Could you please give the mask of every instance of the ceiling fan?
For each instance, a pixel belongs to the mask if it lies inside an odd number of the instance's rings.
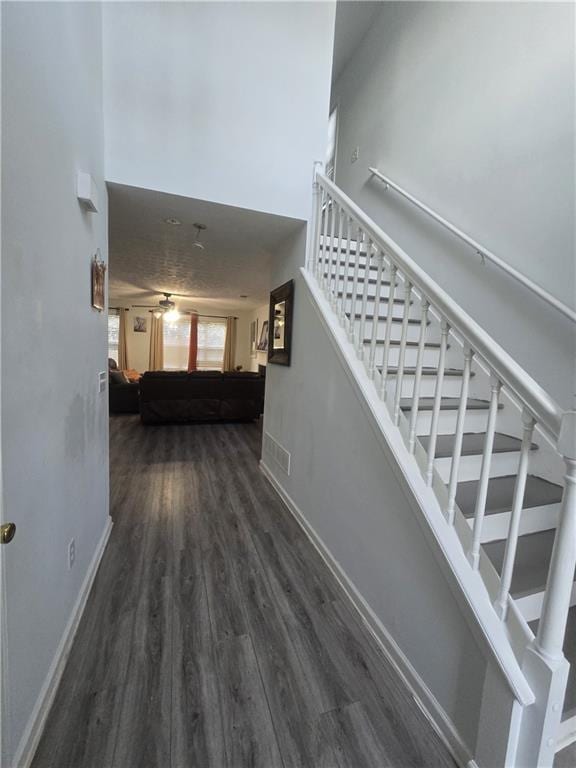
[[[175,309],[175,302],[170,298],[173,294],[165,292],[163,294],[164,298],[159,300],[157,305],[138,305],[134,304],[133,306],[139,308],[146,308],[157,309],[159,308],[163,311],[169,311]]]

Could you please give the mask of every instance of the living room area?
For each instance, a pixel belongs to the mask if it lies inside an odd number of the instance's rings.
[[[266,366],[268,361],[271,263],[276,246],[302,224],[297,220],[111,183],[109,189],[108,359],[110,415],[139,414],[143,424],[190,423],[257,420],[263,412]]]

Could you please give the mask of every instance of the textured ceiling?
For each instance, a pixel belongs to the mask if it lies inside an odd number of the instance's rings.
[[[253,308],[267,302],[270,288],[270,266],[271,254],[282,240],[302,226],[301,221],[243,209],[116,184],[109,184],[109,292],[112,302],[156,304],[164,291],[183,295],[188,298],[174,297],[179,305],[185,307],[218,305],[233,308]],[[205,250],[194,247],[196,221],[208,227],[201,235]],[[164,220],[171,216],[183,222],[178,226],[168,225]],[[248,299],[240,299],[241,294],[246,294]]]

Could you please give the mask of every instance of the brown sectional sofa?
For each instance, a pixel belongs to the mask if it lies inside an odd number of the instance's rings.
[[[265,378],[256,373],[225,373],[209,371],[185,372],[145,372],[140,381],[140,409],[141,419],[144,424],[204,422],[211,421],[244,421],[257,419],[263,411]]]

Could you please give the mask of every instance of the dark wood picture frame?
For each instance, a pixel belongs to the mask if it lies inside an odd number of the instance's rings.
[[[268,350],[268,363],[289,366],[291,359],[292,332],[294,297],[294,280],[290,280],[272,291],[270,295],[269,321],[268,328],[269,337]]]

